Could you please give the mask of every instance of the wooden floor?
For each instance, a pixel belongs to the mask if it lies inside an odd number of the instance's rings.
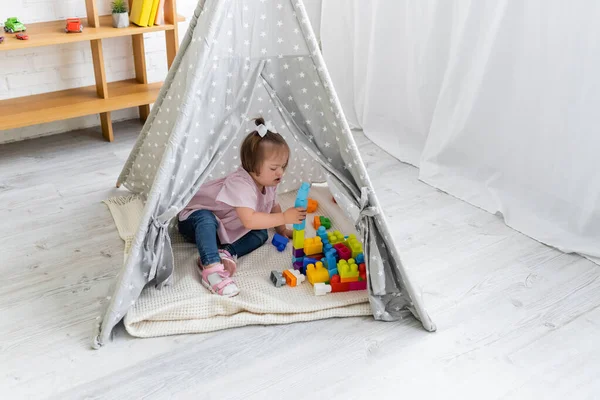
[[[398,398],[525,399],[600,399],[600,267],[578,256],[562,254],[508,228],[498,218],[417,181],[417,170],[393,159],[361,136],[356,136],[406,265],[422,291],[430,314],[438,326],[437,333],[426,333],[414,319],[384,324],[368,318],[329,320],[284,326],[243,328],[209,334],[136,340],[118,328],[114,341],[98,351],[90,350],[90,340],[103,297],[120,267],[123,245],[102,200],[118,192],[113,185],[141,127],[136,121],[115,125],[115,143],[102,142],[98,128],[0,146],[0,395],[1,399],[44,398],[71,399],[228,399],[239,398],[266,399],[308,398],[313,399]]]

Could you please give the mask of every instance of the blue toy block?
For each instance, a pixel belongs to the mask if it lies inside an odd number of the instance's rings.
[[[330,270],[335,269],[333,268],[337,269],[337,251],[334,249],[332,249],[325,253],[325,263]]]
[[[275,233],[274,237],[273,235],[272,243],[277,249],[280,252],[284,251],[289,241],[289,239],[279,234]]]
[[[301,273],[306,274],[306,269],[309,264],[314,264],[315,266],[318,260],[312,258],[306,257],[305,257],[303,261],[303,265],[301,271]]]
[[[301,207],[306,209],[308,205],[308,197],[310,189],[310,184],[305,182],[304,181],[298,191],[294,207]],[[294,224],[293,227],[294,230],[305,230],[305,220],[298,224]]]
[[[365,262],[364,255],[365,254],[362,253],[358,254],[355,260],[357,264],[361,264]]]
[[[293,257],[292,260],[293,263],[299,262],[302,263],[304,262],[305,257]]]

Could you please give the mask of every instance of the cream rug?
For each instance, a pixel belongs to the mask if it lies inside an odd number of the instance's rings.
[[[315,296],[311,285],[306,281],[299,287],[274,287],[269,280],[271,269],[280,271],[291,268],[291,240],[284,252],[279,253],[271,243],[272,231],[266,244],[252,253],[239,259],[235,279],[241,294],[232,298],[224,298],[210,293],[200,284],[200,275],[196,265],[198,254],[196,246],[186,242],[175,228],[171,233],[175,262],[175,270],[172,285],[161,290],[149,286],[144,290],[135,305],[131,307],[124,320],[125,327],[131,335],[139,337],[152,337],[176,334],[199,333],[250,325],[283,324],[337,317],[346,317],[372,315],[366,291],[358,291]],[[105,200],[128,250],[143,208],[142,202],[134,196]],[[316,213],[307,217],[306,237],[316,235],[312,225],[313,215],[324,215],[330,217],[334,228],[347,234],[355,233],[354,227],[346,218],[342,210],[333,202],[329,190],[325,187],[312,186],[310,197],[320,202]],[[284,210],[293,205],[296,193],[289,193],[278,198]]]

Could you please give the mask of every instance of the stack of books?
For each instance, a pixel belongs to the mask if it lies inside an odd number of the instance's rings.
[[[130,21],[135,24],[143,27],[164,24],[164,0],[133,0],[130,15]]]

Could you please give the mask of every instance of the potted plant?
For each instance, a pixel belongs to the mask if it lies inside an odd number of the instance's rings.
[[[129,26],[129,21],[127,9],[127,5],[126,0],[113,0],[111,4],[113,25],[116,28],[125,28]]]

